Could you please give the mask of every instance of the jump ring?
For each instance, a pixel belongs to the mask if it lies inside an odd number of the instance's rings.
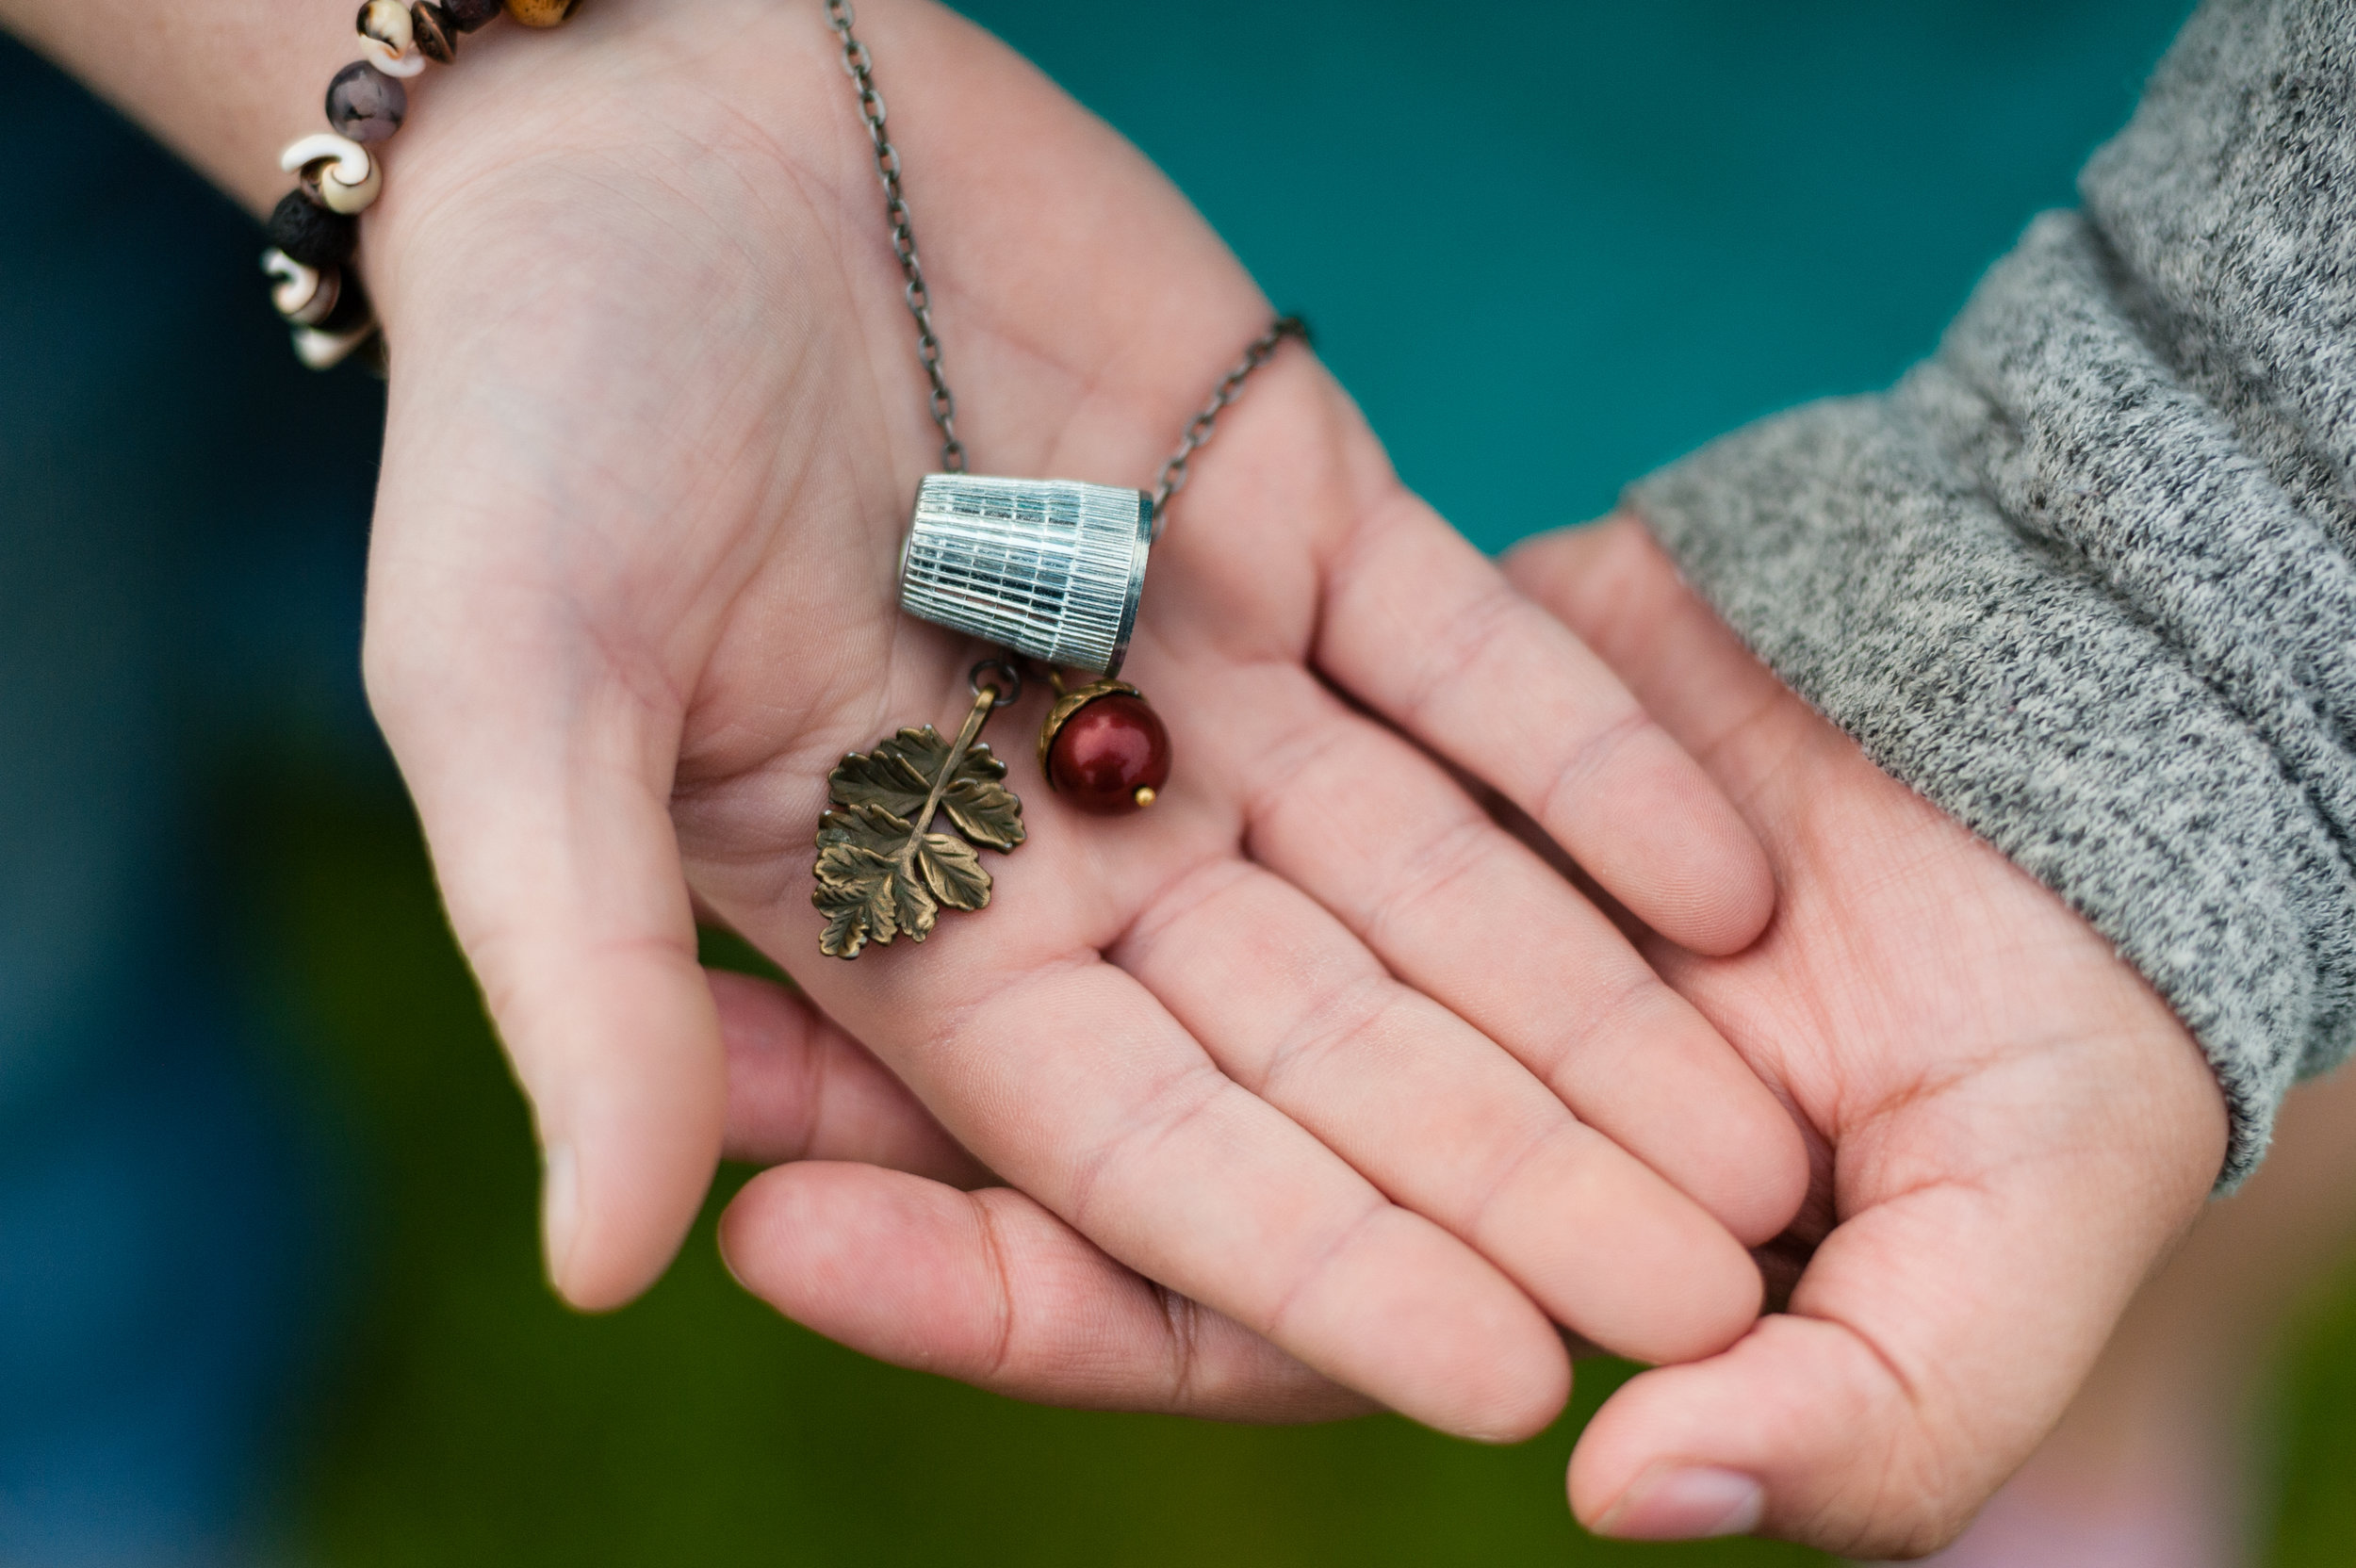
[[[992,710],[1003,708],[1021,700],[1024,680],[1019,669],[1006,659],[990,658],[977,662],[969,673],[969,685],[977,697],[987,689],[993,693]],[[995,671],[1006,677],[1005,684],[995,681],[986,682],[981,678],[986,671]]]

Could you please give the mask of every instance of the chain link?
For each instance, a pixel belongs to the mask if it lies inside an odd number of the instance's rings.
[[[901,159],[886,132],[886,104],[875,85],[872,57],[854,34],[851,0],[825,0],[828,24],[840,40],[842,63],[857,88],[859,113],[873,143],[877,172],[884,189],[892,247],[906,279],[905,299],[917,329],[920,357],[930,384],[929,411],[942,436],[941,464],[945,472],[963,473],[967,468],[965,449],[954,432],[956,401],[944,376],[941,348],[931,320],[929,298],[903,191]],[[1309,344],[1310,332],[1302,318],[1288,316],[1278,318],[1249,349],[1219,384],[1209,401],[1187,426],[1174,454],[1162,466],[1153,498],[1153,538],[1157,541],[1167,522],[1167,507],[1188,482],[1190,459],[1212,438],[1219,416],[1236,400],[1249,377],[1267,362],[1288,335]]]
[[[1153,498],[1154,517],[1153,538],[1157,541],[1167,521],[1166,507],[1187,483],[1191,457],[1211,440],[1219,416],[1236,400],[1249,377],[1271,357],[1285,337],[1296,337],[1307,346],[1311,335],[1304,318],[1289,315],[1275,320],[1266,333],[1251,344],[1242,357],[1221,381],[1207,403],[1187,426],[1175,453],[1163,465]]]
[[[857,88],[859,113],[873,143],[877,171],[884,189],[892,247],[905,277],[904,298],[917,328],[920,358],[930,384],[929,411],[942,437],[941,462],[945,472],[963,473],[967,467],[965,449],[955,433],[956,400],[944,376],[941,346],[933,329],[928,293],[903,190],[901,160],[886,131],[886,105],[874,81],[872,57],[853,33],[853,12],[848,0],[825,0],[828,23],[842,43],[842,64]]]

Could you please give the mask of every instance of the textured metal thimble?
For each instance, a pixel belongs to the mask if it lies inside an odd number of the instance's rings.
[[[1153,508],[1146,492],[1064,481],[1040,481],[936,473],[922,480],[901,561],[902,608],[918,618],[985,639],[1046,662],[1112,676],[1121,667],[1132,631],[1148,559]]]

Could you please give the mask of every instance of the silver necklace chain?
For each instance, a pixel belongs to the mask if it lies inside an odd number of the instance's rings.
[[[1249,346],[1243,356],[1219,383],[1211,399],[1188,424],[1177,449],[1162,467],[1153,498],[1154,535],[1158,539],[1168,503],[1186,485],[1192,456],[1210,441],[1219,416],[1239,396],[1247,379],[1272,356],[1285,336],[1298,337],[1305,346],[1311,338],[1305,320],[1295,315],[1278,318],[1264,334]]]
[[[929,382],[929,412],[942,437],[941,463],[944,472],[967,472],[966,450],[955,432],[956,400],[944,374],[941,346],[932,324],[930,300],[904,192],[902,160],[888,136],[886,105],[875,83],[873,57],[855,35],[851,0],[825,0],[828,24],[840,41],[842,64],[857,89],[859,111],[873,144],[877,172],[884,189],[892,243],[905,279],[904,299],[916,327],[920,359]],[[1271,357],[1286,336],[1309,342],[1309,328],[1301,318],[1287,315],[1274,321],[1219,383],[1211,399],[1188,424],[1176,450],[1161,468],[1153,498],[1155,538],[1166,522],[1165,508],[1186,484],[1191,458],[1212,438],[1219,416],[1240,395],[1247,379]]]
[[[955,399],[943,373],[941,347],[932,326],[929,297],[904,195],[900,156],[886,134],[886,104],[874,83],[872,57],[853,33],[853,15],[848,0],[826,0],[827,22],[842,42],[842,63],[857,88],[859,113],[873,142],[875,163],[884,189],[892,247],[905,277],[905,301],[917,328],[920,356],[930,384],[929,412],[942,437],[941,463],[945,471],[963,474],[967,467],[965,450],[955,433]]]

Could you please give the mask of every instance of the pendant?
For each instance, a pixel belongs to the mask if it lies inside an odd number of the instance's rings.
[[[1168,731],[1137,686],[1106,678],[1066,692],[1059,678],[1051,676],[1058,694],[1041,727],[1038,743],[1039,763],[1052,790],[1081,810],[1096,814],[1123,814],[1152,806],[1168,782],[1172,754]]]
[[[1098,814],[1124,814],[1151,805],[1167,784],[1171,765],[1169,732],[1136,687],[1117,680],[1135,624],[1157,518],[1154,498],[1147,492],[1066,481],[1008,479],[938,472],[921,481],[901,561],[902,608],[921,619],[993,642],[1049,665],[1074,667],[1101,678],[1069,694],[1054,676],[1057,697],[1040,732],[1038,759],[1052,789],[1080,809]]]
[[[888,946],[900,934],[921,943],[933,931],[942,907],[972,912],[987,906],[993,884],[978,850],[1010,852],[1026,839],[1020,798],[1003,783],[1006,767],[978,737],[992,711],[1020,698],[1021,674],[1004,661],[985,660],[970,672],[974,699],[954,742],[944,742],[931,725],[903,728],[866,754],[849,753],[829,776],[829,808],[821,818],[812,903],[826,917],[819,946],[826,956],[854,960],[870,941]],[[932,831],[940,815],[957,831]]]
[[[936,473],[922,479],[900,563],[902,606],[911,616],[977,637],[1049,664],[1077,668],[1106,678],[1117,676],[1127,651],[1146,571],[1154,518],[1153,498],[1145,492],[1065,481],[1040,481]]]

